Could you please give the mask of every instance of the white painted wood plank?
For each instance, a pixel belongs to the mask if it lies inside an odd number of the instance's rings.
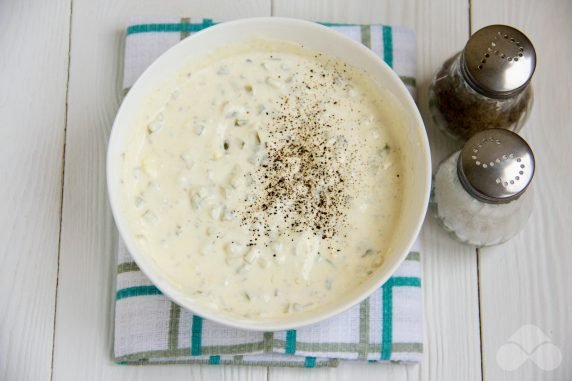
[[[59,238],[61,185],[64,140],[70,0],[47,1],[0,2],[0,85],[0,176],[4,183],[0,190],[0,312],[0,380],[30,380],[46,379],[50,377]]]
[[[537,170],[534,181],[536,209],[525,229],[511,241],[499,247],[480,250],[480,276],[483,346],[484,380],[572,380],[572,374],[572,305],[572,236],[569,231],[572,224],[572,178],[570,169],[572,133],[570,121],[570,107],[572,103],[572,75],[570,69],[572,54],[570,17],[572,13],[572,2],[556,0],[539,2],[481,0],[472,2],[473,32],[488,24],[503,23],[515,26],[529,36],[537,50],[538,64],[533,81],[535,101],[532,114],[522,133],[534,150],[537,161]],[[534,324],[561,350],[562,362],[554,371],[544,371],[529,360],[516,370],[506,371],[507,361],[497,362],[496,353],[517,330],[525,324]],[[539,346],[534,355],[541,355],[546,346]],[[545,361],[555,357],[547,355],[538,364],[545,366]],[[517,349],[512,358],[519,355]]]
[[[422,380],[481,380],[480,328],[478,302],[478,288],[476,258],[474,248],[462,245],[452,240],[438,225],[430,210],[421,234],[421,239],[426,247],[426,252],[423,258],[424,262],[425,354],[422,366]],[[440,161],[459,148],[459,144],[452,141],[443,135],[433,123],[428,110],[428,87],[433,75],[446,59],[463,48],[469,35],[468,2],[451,0],[441,1],[419,1],[416,10],[416,21],[418,52],[418,103],[426,124],[432,151],[433,169],[437,167]]]
[[[270,380],[295,378],[302,379],[344,380],[351,377],[366,380],[392,379],[401,380],[481,380],[477,274],[475,250],[452,241],[437,225],[432,218],[427,218],[421,237],[424,244],[423,267],[425,351],[422,366],[391,365],[387,367],[349,364],[334,370],[319,369],[311,372],[294,372],[286,369],[270,369]],[[468,2],[448,0],[426,2],[413,0],[397,2],[373,0],[347,2],[343,1],[311,0],[273,0],[273,14],[278,16],[299,17],[317,21],[359,23],[383,23],[408,26],[415,29],[417,33],[418,68],[417,73],[418,102],[427,125],[432,151],[434,166],[443,158],[455,150],[456,144],[444,137],[432,124],[427,109],[427,87],[433,73],[445,59],[462,48],[469,35]]]
[[[73,5],[68,124],[62,238],[56,323],[53,378],[57,380],[169,380],[266,379],[266,368],[187,366],[118,366],[111,362],[112,343],[116,232],[108,204],[105,183],[105,155],[110,128],[121,99],[121,87],[123,48],[123,30],[132,16],[192,16],[230,19],[258,15],[269,15],[270,3],[266,0],[252,0],[239,2],[223,0],[205,2],[197,0],[180,0],[167,3],[147,0],[103,1],[75,0]]]
[[[417,380],[419,376],[419,365],[378,364],[356,363],[350,363],[346,362],[341,364],[336,368],[295,369],[285,368],[269,368],[269,380],[306,381],[304,380],[320,381],[343,380],[375,381],[386,380]]]

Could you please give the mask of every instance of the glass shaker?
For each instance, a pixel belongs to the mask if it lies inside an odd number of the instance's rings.
[[[481,29],[472,35],[463,50],[446,61],[436,74],[429,89],[429,107],[434,121],[442,131],[454,138],[465,141],[477,132],[490,128],[501,128],[518,132],[526,120],[533,101],[532,89],[529,84],[536,67],[536,52],[530,40],[521,32],[509,26],[501,25],[493,25]]]
[[[502,129],[489,129],[477,133],[465,143],[464,147],[443,161],[440,165],[434,179],[432,200],[436,216],[445,229],[461,242],[481,247],[503,243],[517,234],[526,222],[532,211],[532,190],[529,186],[535,172],[535,161],[533,153],[527,142],[515,133]]]

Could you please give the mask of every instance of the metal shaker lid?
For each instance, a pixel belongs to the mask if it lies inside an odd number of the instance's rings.
[[[509,97],[523,90],[531,79],[536,67],[536,55],[535,50],[531,42],[523,33],[512,27],[503,25],[491,25],[481,29],[472,35],[464,48],[461,67],[468,83],[477,91],[488,97],[497,98]]]
[[[457,170],[461,184],[469,194],[481,201],[489,203],[506,203],[516,199],[525,192],[533,177],[535,169],[535,162],[534,155],[530,147],[523,138],[511,131],[503,129],[487,129],[476,134],[466,142],[459,156]]]

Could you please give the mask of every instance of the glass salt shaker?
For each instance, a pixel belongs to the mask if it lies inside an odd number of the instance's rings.
[[[480,247],[503,243],[517,234],[526,222],[532,211],[532,188],[529,188],[535,169],[535,161],[533,153],[527,142],[515,133],[502,129],[489,129],[476,134],[466,142],[463,148],[450,156],[441,163],[434,178],[432,201],[437,218],[443,226],[453,237],[462,242]]]
[[[509,26],[501,25],[492,25],[481,29],[472,35],[463,50],[446,61],[434,77],[429,90],[429,107],[434,121],[440,129],[451,137],[465,141],[481,130],[491,128],[501,128],[518,132],[528,117],[533,98],[530,82],[536,67],[536,52],[530,40],[521,32]]]

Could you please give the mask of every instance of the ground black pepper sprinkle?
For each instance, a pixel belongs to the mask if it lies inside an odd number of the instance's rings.
[[[248,204],[242,217],[243,224],[248,225],[254,236],[250,243],[255,244],[262,230],[264,236],[268,237],[271,226],[271,218],[278,215],[283,219],[279,222],[297,234],[308,231],[324,240],[335,238],[339,230],[346,222],[346,215],[351,195],[352,185],[356,183],[356,173],[352,165],[358,148],[349,144],[337,128],[343,128],[344,118],[338,113],[331,113],[327,110],[332,107],[339,107],[340,100],[324,99],[324,93],[329,88],[343,85],[344,76],[335,67],[324,64],[310,70],[313,75],[298,73],[299,77],[290,94],[282,97],[278,105],[278,112],[272,113],[270,123],[267,128],[269,140],[265,142],[267,158],[252,176],[259,185],[259,196]]]

